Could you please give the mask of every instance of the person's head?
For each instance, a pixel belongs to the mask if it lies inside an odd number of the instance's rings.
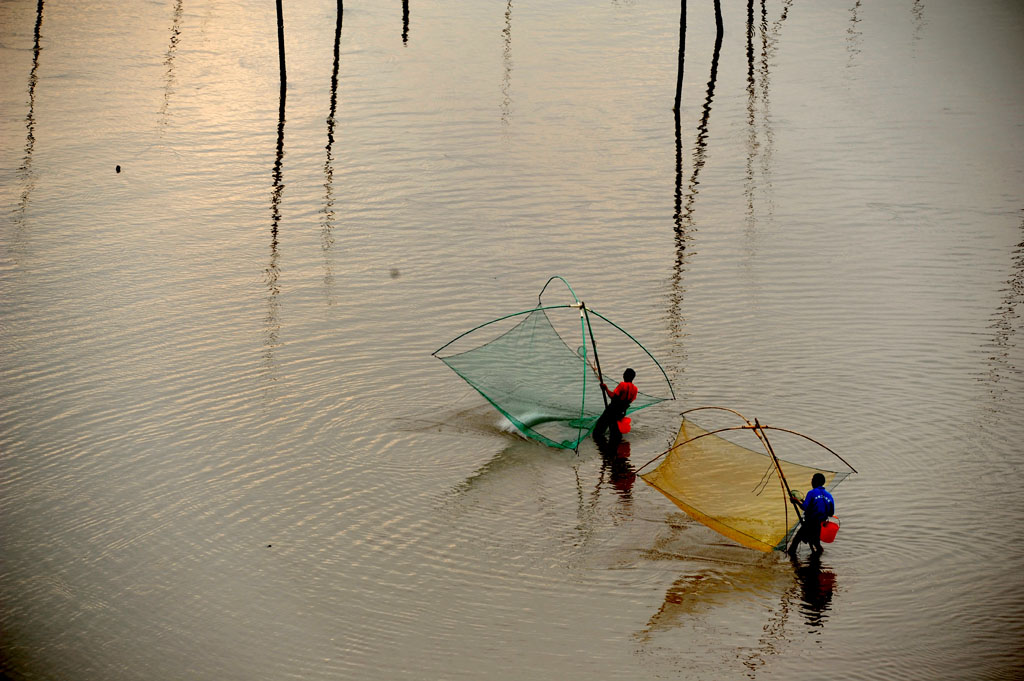
[[[623,376],[623,380],[627,382],[632,382],[636,375],[635,371],[631,368],[627,368],[624,372]]]
[[[822,487],[825,483],[825,478],[823,474],[819,473],[815,473],[812,477],[811,483],[814,488]]]

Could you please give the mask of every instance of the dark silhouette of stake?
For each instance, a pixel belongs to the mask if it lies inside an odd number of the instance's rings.
[[[677,84],[674,105],[674,111],[678,113],[680,109],[684,67],[685,41],[686,19],[686,0],[681,0],[680,29],[680,33],[678,57]]]
[[[407,44],[408,40],[409,24],[409,9],[408,0],[403,0],[403,29],[402,36],[403,44]]]
[[[281,216],[280,207],[284,185],[282,169],[283,161],[283,145],[286,103],[286,76],[284,34],[282,0],[276,0],[280,71],[279,114],[277,132],[276,157],[272,175],[273,179],[273,187],[271,197],[271,210],[272,224],[271,228],[270,261],[265,271],[268,294],[267,302],[268,306],[264,341],[266,348],[264,354],[266,364],[272,376],[275,368],[274,351],[279,343],[280,326],[278,297],[280,292],[278,258],[278,233]]]
[[[283,143],[286,103],[286,68],[282,0],[276,0],[280,72],[279,112],[276,157],[273,173],[272,216],[272,234],[273,238],[272,247],[276,254],[278,225],[280,218],[279,206],[283,189],[282,175]]]
[[[329,305],[333,304],[332,286],[334,278],[329,254],[334,242],[332,232],[335,225],[335,216],[333,190],[334,161],[333,150],[335,136],[338,96],[337,98],[340,60],[340,43],[343,19],[343,1],[338,0],[331,82],[330,108],[327,120],[327,133],[326,156],[324,164],[324,204],[321,210],[321,246],[324,257],[324,282]]]
[[[286,67],[282,0],[276,0],[280,74],[279,111],[276,157],[273,173],[272,214],[272,250],[276,256],[277,237],[280,214],[279,210],[283,186],[282,177],[283,143],[286,103]]]
[[[603,378],[600,365],[597,348],[589,318],[589,314],[585,304],[581,302],[581,309],[583,310],[587,328],[591,339],[598,376],[600,382],[603,383]],[[607,408],[608,404],[608,399],[602,387],[601,392],[605,407]]]
[[[280,78],[282,93],[286,85],[286,67],[285,52],[284,29],[283,17],[282,0],[276,0],[277,24],[279,51]]]
[[[326,147],[327,157],[325,164],[325,185],[328,195],[328,204],[333,205],[333,201],[330,200],[330,195],[333,176],[333,160],[332,149],[334,141],[334,133],[336,122],[338,79],[340,60],[340,41],[343,19],[343,0],[338,0],[336,27],[334,41],[333,63],[331,81],[330,111],[327,120],[328,125],[327,132],[327,143]]]
[[[326,202],[329,214],[333,218],[333,211],[329,210],[333,205],[331,194],[333,175],[333,156],[332,151],[336,121],[338,80],[340,60],[340,41],[343,19],[343,0],[338,0],[336,27],[334,41],[333,63],[331,81],[330,111],[327,120],[327,137],[325,169],[325,188],[327,193]]]

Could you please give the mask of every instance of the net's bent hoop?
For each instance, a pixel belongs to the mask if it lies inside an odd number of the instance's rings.
[[[671,397],[674,400],[676,396],[670,379],[661,364],[647,349],[643,344],[617,324],[598,312],[590,308],[586,308],[591,312],[609,324],[617,329],[631,340],[646,353],[647,356],[651,359],[661,372],[670,391]]]

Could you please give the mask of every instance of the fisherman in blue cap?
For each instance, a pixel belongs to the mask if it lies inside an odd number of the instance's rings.
[[[820,555],[823,551],[820,540],[822,523],[834,514],[834,500],[832,496],[825,488],[825,476],[820,473],[815,473],[811,479],[812,488],[801,502],[796,491],[791,492],[795,501],[799,502],[804,514],[804,520],[794,539],[788,551],[790,557],[795,557],[798,545],[803,541],[810,545],[812,555]]]

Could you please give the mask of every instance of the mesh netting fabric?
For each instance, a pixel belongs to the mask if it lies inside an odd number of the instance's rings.
[[[510,317],[518,318],[518,323],[491,339],[463,351],[449,350],[450,354],[441,354],[449,345],[434,353],[484,397],[523,434],[553,447],[573,449],[589,434],[605,406],[598,377],[588,352],[589,323],[598,323],[609,329],[618,328],[595,314],[585,320],[578,305],[537,308]],[[670,398],[653,396],[641,392],[630,406],[630,413]],[[628,359],[620,352],[614,353],[618,361],[645,362],[645,350],[623,332],[617,332],[616,336],[628,338],[629,344],[643,351]],[[650,366],[646,378],[653,383],[662,378],[663,372],[650,357],[645,363]],[[475,342],[492,327],[485,325],[466,335],[469,342]],[[563,336],[568,328],[574,331],[572,348]],[[562,331],[557,330],[549,314],[560,315],[559,327]],[[606,376],[605,380],[612,388],[618,383]]]

